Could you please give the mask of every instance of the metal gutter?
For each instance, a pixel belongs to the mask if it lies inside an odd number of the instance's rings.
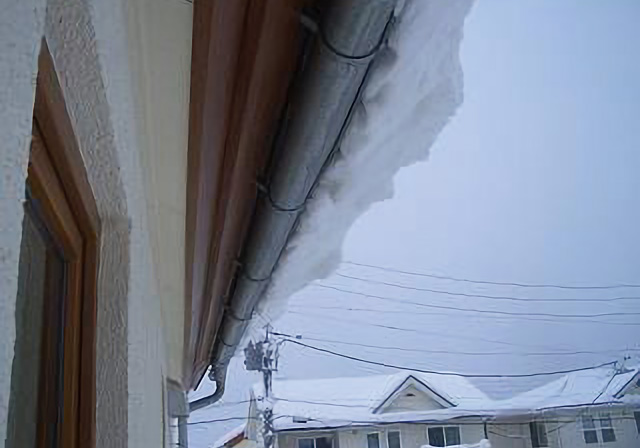
[[[273,272],[322,169],[337,146],[370,65],[382,41],[396,4],[396,0],[336,0],[328,7],[309,59],[288,109],[289,115],[276,149],[278,157],[271,171],[272,176],[256,212],[243,255],[243,263],[229,307],[225,313],[212,357],[210,378],[216,382],[216,391],[211,395],[190,403],[190,412],[214,403],[220,399],[224,392],[228,365],[243,337],[255,307],[267,288]]]

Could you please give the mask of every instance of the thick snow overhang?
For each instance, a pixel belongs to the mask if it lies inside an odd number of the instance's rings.
[[[458,56],[464,20],[472,0],[433,1],[347,0],[317,3],[316,15],[299,15],[300,0],[295,6],[285,0],[195,2],[192,76],[187,220],[186,327],[185,385],[195,387],[208,366],[218,388],[212,396],[192,402],[192,410],[214,403],[223,393],[227,367],[245,332],[257,305],[273,318],[291,294],[313,280],[330,274],[340,261],[340,246],[349,227],[372,203],[391,197],[393,176],[402,167],[427,157],[429,148],[462,100],[462,77]],[[297,58],[301,62],[286,108],[281,112]],[[302,52],[298,44],[303,20],[311,37]],[[269,160],[273,138],[276,133],[273,158]]]
[[[242,249],[258,194],[257,184],[269,160],[271,145],[300,53],[302,33],[300,10],[306,0],[194,0],[189,132],[186,235],[185,328],[184,384],[188,388],[195,388],[210,363],[211,353],[238,266],[237,262]]]

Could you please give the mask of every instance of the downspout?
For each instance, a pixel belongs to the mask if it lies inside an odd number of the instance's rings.
[[[370,65],[383,40],[397,0],[335,0],[328,8],[302,79],[289,107],[292,112],[285,133],[281,136],[276,154],[281,154],[272,171],[273,175],[262,199],[258,205],[243,256],[243,263],[229,307],[225,313],[212,357],[210,378],[216,382],[216,390],[213,394],[190,403],[190,412],[212,404],[219,400],[224,392],[228,365],[242,339],[256,305],[264,293],[281,255],[322,169],[337,146]]]

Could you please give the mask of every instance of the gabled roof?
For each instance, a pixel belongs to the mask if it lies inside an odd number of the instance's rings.
[[[364,425],[368,423],[406,421],[418,418],[446,419],[463,414],[467,415],[485,407],[490,400],[480,391],[464,378],[401,371],[395,374],[360,377],[351,377],[305,380],[273,380],[273,407],[276,429],[307,428],[356,424]],[[414,380],[416,384],[421,384],[442,402],[451,405],[443,409],[433,410],[423,412],[399,412],[379,414],[375,412],[405,384],[411,384]],[[259,383],[253,387],[253,397],[264,397],[263,385]]]
[[[507,400],[491,400],[465,378],[403,371],[390,375],[304,380],[274,380],[272,400],[275,430],[308,430],[320,428],[332,428],[408,422],[442,422],[468,417],[506,418],[532,416],[549,409],[587,406],[640,404],[640,395],[624,394],[630,387],[635,387],[640,365],[617,371],[608,367],[570,373],[545,385]],[[395,398],[406,385],[422,385],[431,395],[451,406],[438,409],[390,412],[377,412]],[[257,384],[253,389],[253,398],[264,397],[263,384]],[[264,401],[258,400],[255,405],[261,406]]]
[[[638,374],[639,365],[627,367],[623,372],[618,372],[611,366],[601,368],[570,373],[562,377],[537,388],[521,394],[511,399],[497,402],[502,409],[517,410],[536,410],[589,405],[595,405],[623,403],[627,401],[622,397],[624,391]]]
[[[389,406],[393,404],[398,397],[406,390],[410,387],[416,388],[438,404],[443,407],[452,407],[456,405],[451,398],[435,390],[425,381],[418,378],[413,374],[410,374],[403,379],[400,377],[396,378],[399,382],[391,392],[385,396],[384,394],[380,396],[379,402],[374,404],[373,412],[377,413],[381,412]]]

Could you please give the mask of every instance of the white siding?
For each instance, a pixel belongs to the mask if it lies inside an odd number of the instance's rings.
[[[530,448],[532,447],[530,435],[529,423],[506,423],[502,424],[487,424],[488,439],[490,440],[492,448]]]
[[[380,435],[380,448],[388,448],[386,432],[399,430],[401,434],[401,448],[420,448],[428,443],[427,430],[428,426],[442,426],[440,425],[412,424],[399,424],[382,427],[362,427],[350,429],[342,429],[337,432],[336,442],[334,442],[334,448],[367,448],[367,434],[377,431]],[[482,423],[472,424],[466,423],[460,425],[461,442],[467,444],[477,443],[484,438],[484,431]],[[281,433],[278,438],[278,448],[297,448],[296,443],[296,439],[302,437],[311,437],[328,434],[325,432],[291,432],[289,433]]]
[[[617,448],[635,448],[640,447],[640,440],[633,416],[633,410],[626,410],[622,411],[610,412],[613,427],[615,431],[616,441],[614,442],[603,443],[600,431],[598,431],[599,444],[587,444],[584,440],[582,428],[580,422],[574,422],[562,427],[560,430],[549,435],[550,447],[555,448]],[[596,416],[597,412],[593,411],[590,415]]]

